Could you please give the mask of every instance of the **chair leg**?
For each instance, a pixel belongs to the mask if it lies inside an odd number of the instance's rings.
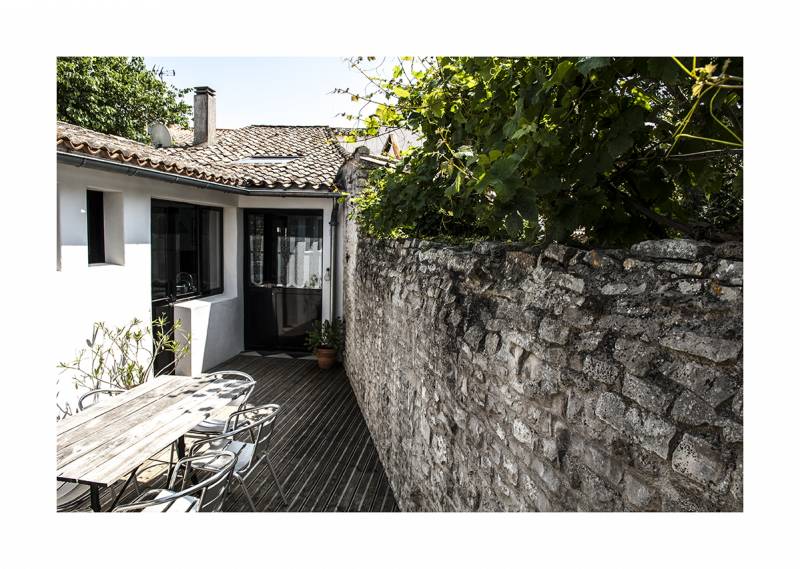
[[[256,507],[251,495],[244,480],[238,473],[234,472],[234,477],[239,483],[249,503],[252,512],[257,512]]]
[[[270,471],[278,487],[284,506],[288,506],[289,502],[286,497],[285,493],[281,484],[274,469],[268,455],[266,459]]]

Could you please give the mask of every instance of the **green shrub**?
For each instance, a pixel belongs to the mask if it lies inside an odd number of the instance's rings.
[[[388,79],[370,74],[377,90],[366,96],[349,93],[352,98],[382,102],[366,121],[366,132],[377,133],[380,128],[408,127],[420,136],[421,144],[406,154],[395,167],[373,171],[368,189],[355,198],[357,219],[367,235],[384,236],[483,238],[536,242],[573,241],[609,246],[626,245],[642,239],[681,236],[726,240],[740,235],[742,217],[743,91],[742,58],[518,58],[444,57],[415,59],[403,58]],[[360,57],[352,65],[366,65]]]

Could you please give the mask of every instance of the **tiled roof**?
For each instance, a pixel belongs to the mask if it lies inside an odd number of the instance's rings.
[[[347,129],[336,129],[339,143],[346,153],[351,153],[360,146],[366,146],[370,151],[370,155],[374,157],[383,155],[387,155],[393,158],[399,158],[402,152],[413,146],[421,144],[418,136],[410,130],[403,128],[387,128],[383,127],[378,135],[370,136],[359,136],[358,129],[353,130]],[[352,132],[356,133],[357,138],[355,142],[345,142],[344,138]]]
[[[336,141],[334,130],[324,126],[269,126],[255,125],[237,129],[217,129],[217,142],[213,145],[192,146],[193,132],[189,129],[171,129],[174,145],[169,148],[156,148],[121,137],[103,134],[63,122],[57,122],[57,145],[60,149],[85,154],[233,186],[268,188],[330,190],[334,188],[334,179],[347,154]],[[293,157],[288,163],[244,164],[238,162],[255,156],[278,157]]]

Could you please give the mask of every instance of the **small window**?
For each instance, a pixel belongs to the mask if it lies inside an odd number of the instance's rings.
[[[89,264],[102,263],[106,263],[105,246],[104,199],[103,201],[104,193],[99,191],[87,190],[86,210],[87,224],[87,232],[88,260]]]

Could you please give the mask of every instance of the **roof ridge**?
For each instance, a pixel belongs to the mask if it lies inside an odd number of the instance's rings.
[[[284,128],[331,128],[330,125],[314,125],[292,124],[252,124],[239,128],[261,127]]]

